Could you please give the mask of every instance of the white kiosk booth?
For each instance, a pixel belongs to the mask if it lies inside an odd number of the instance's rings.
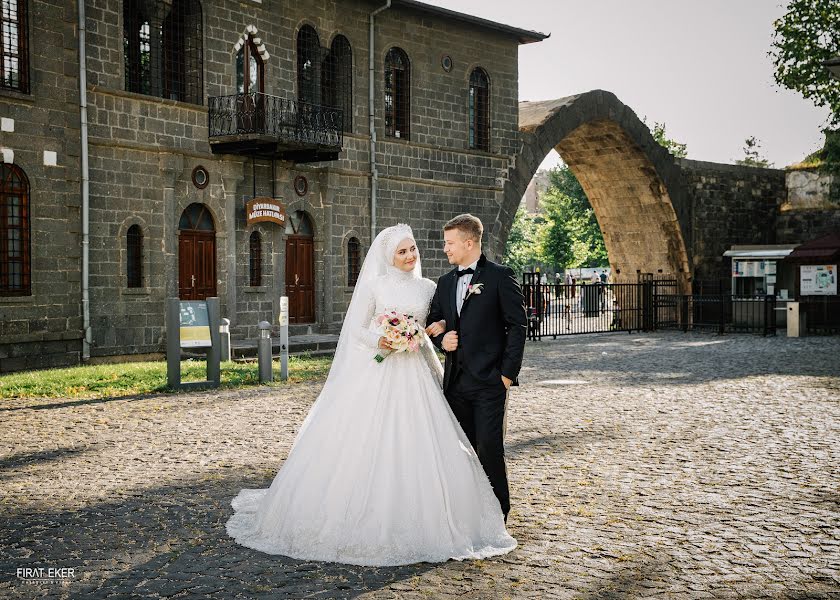
[[[789,245],[735,245],[723,255],[732,259],[731,280],[732,309],[733,322],[748,325],[748,321],[756,318],[760,313],[750,309],[749,304],[768,295],[776,297],[776,324],[779,328],[786,327],[787,303],[795,298],[795,269],[781,261],[791,253],[799,244]]]

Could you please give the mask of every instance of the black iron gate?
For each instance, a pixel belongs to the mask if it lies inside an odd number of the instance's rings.
[[[528,339],[537,340],[547,336],[552,337],[616,331],[652,331],[660,329],[709,330],[720,333],[739,332],[776,335],[776,303],[774,296],[737,296],[719,291],[715,293],[681,294],[676,279],[655,277],[651,274],[640,274],[638,283],[602,283],[562,284],[540,283],[540,273],[524,273],[523,284],[528,320]]]

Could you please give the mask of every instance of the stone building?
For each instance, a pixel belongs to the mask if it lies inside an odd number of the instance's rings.
[[[12,12],[4,12],[4,57],[0,101],[3,151],[0,232],[10,251],[0,254],[0,371],[67,364],[114,355],[158,353],[164,348],[164,302],[167,297],[190,299],[218,296],[235,338],[253,337],[259,320],[275,322],[281,294],[290,296],[292,332],[335,332],[340,326],[358,268],[374,231],[403,220],[414,226],[429,276],[444,270],[440,228],[451,215],[470,210],[486,221],[490,238],[500,232],[494,223],[503,195],[501,177],[516,151],[518,130],[518,44],[541,41],[546,36],[409,0],[376,3],[363,0],[307,1],[283,0],[85,0],[82,31],[76,3],[56,0],[11,0]],[[255,198],[279,201],[285,210],[285,223],[248,220],[245,203]],[[86,205],[90,238],[84,240]]]

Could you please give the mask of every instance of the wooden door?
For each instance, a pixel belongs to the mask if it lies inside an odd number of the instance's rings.
[[[286,249],[286,294],[289,299],[289,313],[290,323],[311,323],[315,321],[314,273],[314,245],[313,238],[308,236],[293,236],[287,236]]]
[[[197,231],[181,231],[179,238],[179,296],[181,300],[203,300],[217,295],[216,290],[216,260],[215,235]]]

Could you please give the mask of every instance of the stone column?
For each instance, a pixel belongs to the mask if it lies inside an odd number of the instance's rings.
[[[228,240],[226,247],[226,254],[224,258],[226,262],[226,276],[227,280],[224,317],[229,318],[232,326],[236,326],[238,322],[237,297],[237,282],[236,255],[240,240],[237,236],[237,218],[240,211],[244,210],[244,204],[240,197],[241,187],[245,179],[244,168],[240,168],[239,172],[230,174],[223,174],[222,177],[225,219],[226,223],[226,233]]]
[[[163,195],[163,248],[164,260],[163,271],[166,298],[178,297],[178,225],[180,217],[175,190],[178,180],[183,172],[184,160],[181,154],[161,153],[159,157],[159,166],[164,180]]]

